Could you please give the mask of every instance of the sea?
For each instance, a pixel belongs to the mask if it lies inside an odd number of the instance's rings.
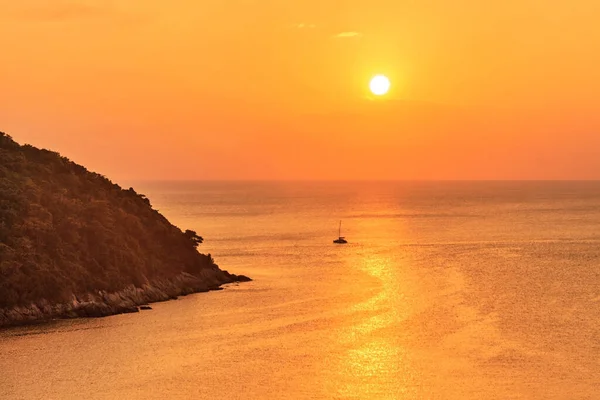
[[[0,331],[0,399],[565,399],[600,399],[600,182],[527,182],[139,182],[134,187],[149,197],[154,207],[181,229],[193,229],[205,239],[199,250],[211,254],[222,269],[252,277],[253,282],[227,285],[224,290],[187,296],[176,300],[151,305],[154,310],[97,319],[66,320]],[[340,226],[348,244],[334,244]]]

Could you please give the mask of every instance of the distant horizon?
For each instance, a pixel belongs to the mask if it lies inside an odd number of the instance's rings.
[[[375,177],[371,178],[269,178],[186,178],[173,177],[171,178],[129,177],[125,176],[121,173],[116,176],[104,172],[74,159],[69,155],[52,148],[39,146],[28,142],[23,142],[9,132],[5,131],[0,128],[0,131],[10,136],[18,143],[22,145],[29,145],[50,151],[57,152],[62,156],[78,164],[83,166],[89,170],[104,176],[112,181],[145,183],[143,182],[600,182],[600,177],[588,178],[545,178],[541,177],[537,178],[379,178]]]
[[[147,183],[168,183],[172,182],[183,183],[279,183],[292,183],[296,182],[298,183],[329,182],[333,183],[337,182],[364,183],[376,182],[391,183],[446,182],[600,182],[600,179],[178,179],[131,179],[130,182]]]

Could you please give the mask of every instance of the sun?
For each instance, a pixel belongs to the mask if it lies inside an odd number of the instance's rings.
[[[379,96],[385,95],[389,90],[391,85],[389,80],[386,76],[382,75],[376,75],[371,79],[370,84],[370,89],[373,94]]]

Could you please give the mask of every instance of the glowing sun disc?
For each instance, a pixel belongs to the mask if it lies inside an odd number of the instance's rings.
[[[378,96],[385,95],[389,90],[391,85],[389,80],[386,76],[382,75],[377,75],[371,79],[370,84],[370,89],[373,94]]]

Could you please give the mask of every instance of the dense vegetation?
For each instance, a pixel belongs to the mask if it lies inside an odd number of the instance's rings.
[[[152,208],[148,199],[132,189],[124,190],[103,176],[92,172],[54,152],[16,143],[10,136],[0,132],[0,308],[27,304],[43,299],[53,302],[69,301],[72,296],[91,292],[120,290],[131,284],[140,286],[156,278],[171,278],[185,271],[195,276],[205,268],[217,268],[210,255],[200,254],[196,249],[203,239],[192,231],[183,232]]]

